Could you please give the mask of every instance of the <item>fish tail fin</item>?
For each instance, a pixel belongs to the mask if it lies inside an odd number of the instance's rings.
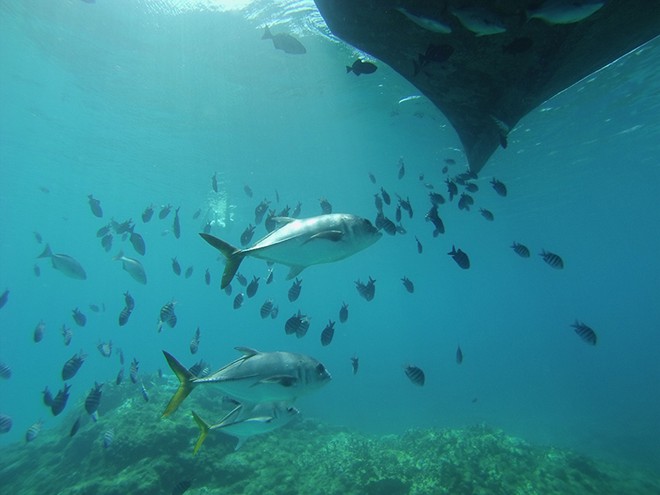
[[[162,417],[168,416],[173,413],[191,392],[195,385],[191,380],[195,378],[193,374],[189,371],[170,354],[164,350],[163,352],[168,363],[168,364],[179,380],[180,384],[177,390],[164,411]]]
[[[269,29],[268,25],[266,25],[265,28],[264,34],[262,35],[262,39],[272,39],[273,37]]]
[[[346,72],[347,74],[351,72],[352,71],[352,67],[350,66],[346,66]]]
[[[201,447],[208,434],[210,430],[210,426],[197,414],[192,410],[192,415],[200,430],[199,437],[194,448],[193,455],[195,455]]]
[[[37,258],[42,258],[51,257],[52,255],[52,251],[48,243],[46,245],[43,251],[40,255],[37,256]]]
[[[238,269],[245,255],[241,250],[224,241],[209,234],[203,233],[198,234],[212,246],[220,251],[226,257],[226,263],[221,282],[221,290],[228,286]]]
[[[123,250],[120,250],[113,258],[114,261],[120,260],[124,255]]]

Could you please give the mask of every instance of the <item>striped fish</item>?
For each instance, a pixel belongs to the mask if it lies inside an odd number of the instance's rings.
[[[114,430],[112,429],[108,429],[110,430],[105,431],[102,438],[103,446],[107,450],[112,444],[114,440]]]
[[[339,321],[344,324],[347,320],[349,315],[348,310],[348,304],[347,304],[343,302],[339,312]]]
[[[530,256],[530,250],[524,245],[514,241],[511,247],[515,253],[521,257],[525,258],[529,258]]]
[[[137,377],[139,366],[139,362],[134,358],[131,363],[130,370],[130,378],[132,383],[137,383]]]
[[[200,341],[200,330],[198,326],[193,337],[190,342],[189,347],[191,354],[196,354],[198,350]]]
[[[581,339],[587,343],[591,345],[596,345],[597,341],[597,336],[594,330],[590,327],[582,322],[576,320],[572,327]]]
[[[10,366],[3,362],[1,362],[0,365],[0,378],[7,379],[11,377],[12,372]]]
[[[7,433],[11,430],[13,422],[11,418],[11,417],[8,416],[3,414],[0,414],[0,434]]]
[[[87,396],[85,400],[85,409],[90,415],[97,411],[102,395],[101,389],[104,383],[100,384],[96,383]]]
[[[324,347],[331,343],[334,336],[334,324],[336,323],[329,319],[329,322],[324,329],[321,334],[321,343]]]
[[[406,375],[412,383],[419,386],[423,386],[425,382],[425,375],[423,371],[417,366],[407,365],[404,370]]]
[[[271,299],[267,299],[262,305],[260,309],[260,315],[262,319],[269,317],[273,309],[273,300]]]
[[[548,251],[542,250],[540,255],[547,264],[552,267],[556,269],[564,269],[564,263],[561,257],[554,253]]]
[[[288,298],[290,302],[293,302],[297,300],[300,294],[301,290],[301,288],[302,280],[300,280],[296,277],[291,287],[289,288],[288,293]]]
[[[28,428],[28,429],[25,436],[26,443],[32,442],[39,434],[43,424],[44,423],[40,420],[39,420]]]

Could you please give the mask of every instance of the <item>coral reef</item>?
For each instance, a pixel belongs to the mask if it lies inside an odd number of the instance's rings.
[[[198,431],[189,413],[192,407],[210,418],[221,417],[219,400],[208,392],[197,391],[171,419],[160,419],[160,414],[175,384],[154,377],[148,388],[151,400],[145,402],[136,386],[129,384],[108,388],[103,397],[97,423],[85,416],[82,404],[73,405],[84,417],[83,425],[74,437],[69,437],[69,428],[79,414],[71,414],[60,428],[45,430],[33,443],[13,445],[2,450],[0,470],[0,485],[5,493],[44,493],[80,495],[170,494],[177,483],[189,480],[192,486],[185,493],[215,495],[236,494],[257,495],[312,494],[363,495],[482,494],[486,495],[583,494],[660,494],[660,477],[595,461],[570,451],[534,446],[486,426],[449,430],[410,430],[404,434],[375,437],[309,420],[300,420],[272,433],[250,439],[240,450],[234,451],[235,439],[217,432],[211,434],[197,456],[191,455]],[[112,445],[104,448],[104,436],[107,431],[113,431]]]

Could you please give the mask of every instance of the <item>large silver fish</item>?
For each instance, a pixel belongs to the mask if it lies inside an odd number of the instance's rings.
[[[234,450],[238,450],[245,441],[252,436],[270,432],[287,424],[299,414],[299,410],[285,402],[275,402],[250,405],[240,404],[221,419],[219,423],[210,425],[197,414],[193,410],[192,414],[200,430],[200,435],[194,449],[193,454],[196,454],[210,431],[217,430],[239,439]]]
[[[308,355],[278,351],[274,352],[261,352],[245,347],[235,347],[244,355],[205,377],[197,377],[165,350],[163,352],[170,367],[180,381],[179,387],[164,411],[162,416],[167,416],[174,412],[196,386],[202,384],[215,384],[225,393],[239,400],[254,403],[285,401],[291,402],[299,396],[307,394],[325,385],[331,380],[331,376],[323,364]]]
[[[70,256],[63,254],[54,254],[47,243],[44,250],[37,258],[50,258],[52,263],[53,267],[68,277],[81,280],[87,279],[85,271],[79,262]]]
[[[382,235],[368,220],[354,215],[336,213],[301,219],[282,217],[277,219],[283,226],[273,231],[250,247],[245,249],[239,249],[220,239],[208,234],[200,233],[201,237],[223,254],[227,259],[221,283],[221,288],[228,286],[245,256],[250,256],[287,265],[290,269],[287,279],[295,278],[302,270],[311,265],[337,261],[350,256],[374,244]]]
[[[121,251],[112,259],[118,261],[122,261],[122,265],[123,269],[129,273],[133,279],[142,284],[146,284],[147,280],[146,273],[142,264],[138,260],[128,257],[124,256],[123,251]]]

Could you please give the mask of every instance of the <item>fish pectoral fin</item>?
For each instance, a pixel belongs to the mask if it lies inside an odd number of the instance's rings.
[[[294,278],[298,276],[306,267],[304,266],[291,266],[290,269],[289,273],[287,275],[286,280],[289,280]]]
[[[308,238],[303,244],[303,245],[314,240],[328,240],[332,242],[338,242],[342,240],[345,234],[340,230],[329,230],[327,231],[323,231],[313,235]]]
[[[274,216],[276,217],[272,217],[272,220],[281,226],[292,222],[296,220],[297,219],[292,217],[278,216]]]
[[[243,346],[238,346],[234,349],[240,352],[246,357],[248,358],[253,356],[259,354],[260,352],[252,348],[247,347]]]
[[[251,387],[253,387],[262,384],[276,384],[280,385],[284,387],[289,387],[294,386],[297,382],[297,378],[293,376],[289,375],[275,375],[270,377],[265,378],[254,383]]]

